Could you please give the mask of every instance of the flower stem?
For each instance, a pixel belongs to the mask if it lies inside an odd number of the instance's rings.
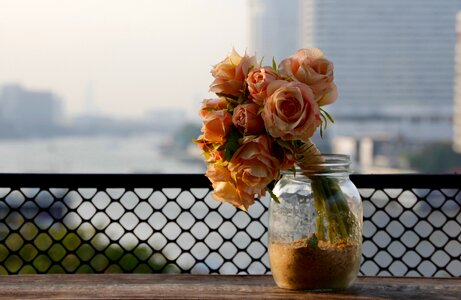
[[[312,185],[314,196],[314,206],[317,213],[316,222],[316,234],[319,240],[325,240],[325,224],[324,219],[326,214],[325,211],[324,201],[322,201],[323,197],[320,196],[321,192],[318,188],[317,185]]]
[[[346,240],[352,233],[352,229],[354,222],[354,217],[351,212],[346,197],[340,187],[338,179],[326,176],[327,172],[321,165],[324,161],[319,150],[310,140],[299,148],[300,150],[296,153],[296,157],[301,168],[306,171],[304,175],[310,178],[312,184],[312,188],[314,196],[314,205],[317,215],[316,223],[317,227],[317,237],[321,240],[325,240],[325,231],[327,231],[329,241]],[[314,173],[320,173],[315,176]]]
[[[317,210],[318,205],[314,205],[317,211],[319,217],[317,223],[317,234],[324,230],[323,220],[319,220],[324,216],[326,220],[328,232],[328,239],[332,241],[338,239],[346,239],[351,234],[352,224],[353,224],[347,200],[339,187],[339,182],[331,178],[320,176],[310,176],[314,194],[314,202],[321,203],[323,204],[323,210],[321,211]]]

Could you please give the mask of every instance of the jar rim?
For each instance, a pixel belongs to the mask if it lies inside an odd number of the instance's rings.
[[[340,173],[349,172],[349,168],[351,164],[351,159],[350,155],[342,154],[326,154],[314,155],[322,159],[314,159],[310,162],[306,163],[301,167],[299,164],[295,164],[294,168],[296,173]],[[286,174],[289,173],[293,173],[293,169],[282,170],[282,173]]]
[[[344,154],[326,153],[321,153],[323,154],[318,154],[313,156],[323,157],[326,159],[336,160],[341,161],[350,161],[350,155]]]

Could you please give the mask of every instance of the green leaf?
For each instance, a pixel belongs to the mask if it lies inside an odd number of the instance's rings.
[[[322,126],[325,130],[326,129],[328,121],[326,117],[326,115],[325,117],[322,113],[320,116],[321,116],[321,128]]]
[[[264,56],[260,59],[259,64],[259,66],[262,66],[263,64]]]
[[[276,143],[284,149],[292,153],[293,153],[293,148],[295,147],[290,146],[290,143],[282,140],[280,139],[276,139]]]
[[[274,56],[272,59],[272,68],[273,70],[277,70],[277,66]]]
[[[224,146],[224,159],[228,161],[232,158],[233,154],[236,152],[240,145],[239,142],[241,135],[237,128],[233,126],[228,136],[227,141]]]
[[[312,234],[307,240],[306,238],[306,242],[305,246],[309,246],[310,248],[317,249],[318,247],[318,239],[316,235],[314,234]]]
[[[328,121],[329,121],[334,124],[334,120],[329,113],[324,110],[325,109],[320,108],[321,125],[320,126],[320,134],[321,138],[323,138],[323,134],[326,129],[327,129]]]
[[[257,114],[260,115],[261,115],[264,110],[264,106],[262,106],[258,108]]]
[[[321,112],[328,118],[331,123],[334,123],[334,120],[330,114],[325,110],[321,108]]]
[[[231,100],[236,101],[234,100],[238,99],[238,97],[233,95],[222,93],[216,93],[217,96],[226,98],[229,102]]]
[[[271,197],[276,203],[280,204],[280,200],[278,198],[273,192],[271,189],[267,188],[266,190],[267,190]]]

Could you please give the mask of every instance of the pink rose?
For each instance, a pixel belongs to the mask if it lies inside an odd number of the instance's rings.
[[[232,48],[232,52],[221,62],[214,66],[211,71],[212,75],[215,79],[210,86],[210,91],[211,91],[219,95],[238,96],[243,92],[244,84],[246,78],[251,67],[257,67],[257,62],[254,56],[250,57],[246,54],[242,57]]]
[[[225,138],[230,131],[232,124],[232,116],[227,110],[227,102],[224,97],[217,99],[207,99],[203,101],[201,109],[199,113],[203,121],[202,131],[204,139],[205,139],[209,142],[224,143]]]
[[[300,49],[295,54],[281,62],[279,66],[280,70],[280,73],[293,79],[306,84],[311,88],[315,96],[315,99],[320,106],[330,104],[335,102],[338,96],[337,88],[334,82],[333,63],[326,59],[322,51],[316,48],[311,48],[307,49]]]
[[[268,184],[279,177],[279,161],[273,156],[271,146],[272,141],[267,135],[261,135],[256,138],[245,138],[240,147],[233,156],[228,167],[231,173],[233,179],[235,177],[237,190],[241,193],[241,203],[246,209],[253,203],[253,199],[256,194],[261,196],[265,195],[265,190]]]
[[[305,142],[314,134],[316,129],[321,123],[319,107],[310,88],[305,84],[298,82],[289,82],[281,80],[271,82],[268,87],[268,97],[265,103],[262,115],[266,129],[271,136],[276,138],[280,138],[285,141],[290,140],[300,140]]]
[[[264,129],[264,122],[259,112],[260,106],[255,103],[248,103],[237,106],[234,110],[232,119],[233,123],[237,129],[241,132],[246,135],[252,135],[261,133]]]
[[[273,69],[269,67],[264,67],[262,68],[256,68],[251,71],[248,75],[246,81],[248,86],[248,90],[254,102],[260,105],[263,105],[265,100],[267,96],[266,90],[269,83],[277,79],[278,77],[277,73]]]

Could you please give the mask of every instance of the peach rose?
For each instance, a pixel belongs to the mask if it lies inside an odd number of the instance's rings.
[[[246,80],[248,86],[248,90],[254,102],[260,105],[263,105],[265,100],[267,96],[266,90],[269,83],[277,79],[278,77],[277,73],[273,69],[269,67],[264,67],[260,68],[256,68],[250,71]]]
[[[237,190],[241,193],[241,205],[247,209],[249,205],[253,204],[253,199],[256,194],[261,196],[265,195],[265,190],[268,184],[279,177],[279,161],[272,155],[271,148],[271,139],[266,135],[261,135],[255,138],[245,138],[240,147],[234,154],[229,164],[228,168],[232,176],[236,181]],[[247,195],[253,195],[248,198]]]
[[[212,184],[213,190],[212,197],[216,200],[222,202],[229,203],[241,209],[246,211],[250,205],[254,203],[254,199],[255,195],[246,193],[244,190],[240,190],[238,189],[234,180],[231,175],[231,173],[226,166],[222,165],[214,164],[210,164],[205,175],[208,177]]]
[[[224,160],[224,151],[220,150],[220,148],[221,148],[219,143],[211,143],[206,140],[204,135],[200,135],[194,142],[199,146],[202,151],[205,158],[205,161],[208,162],[212,163]]]
[[[211,71],[212,75],[215,79],[210,86],[210,91],[211,91],[219,95],[238,96],[243,92],[245,80],[251,67],[257,67],[257,62],[255,56],[250,57],[247,55],[241,56],[232,48],[232,52],[221,62],[214,66]]]
[[[202,131],[204,138],[209,142],[224,143],[225,138],[231,129],[232,123],[232,116],[227,110],[227,102],[224,97],[217,99],[207,99],[203,101],[202,106],[199,113],[203,121]]]
[[[305,84],[298,82],[289,82],[281,80],[271,82],[267,88],[269,97],[266,100],[262,114],[266,129],[271,136],[277,138],[284,140],[297,140],[306,141],[314,134],[316,129],[321,123],[319,107],[315,100],[312,90]]]
[[[217,98],[207,99],[203,100],[201,107],[199,111],[199,115],[203,118],[209,111],[216,110],[224,110],[228,108],[228,102],[225,98],[221,97],[222,98]]]
[[[253,103],[242,104],[237,106],[234,110],[232,119],[233,123],[237,129],[241,132],[246,135],[252,135],[261,133],[264,129],[264,122],[261,116],[258,112],[260,108],[259,104]]]
[[[326,59],[322,51],[316,48],[310,48],[306,49],[300,49],[295,54],[281,62],[279,66],[280,73],[293,79],[294,80],[307,84],[312,90],[315,96],[315,99],[320,106],[330,104],[335,102],[338,96],[337,88],[334,82],[333,63]]]
[[[284,154],[283,160],[280,167],[281,170],[284,170],[292,168],[297,161],[292,153],[286,152]]]

